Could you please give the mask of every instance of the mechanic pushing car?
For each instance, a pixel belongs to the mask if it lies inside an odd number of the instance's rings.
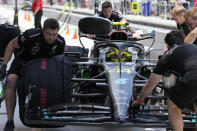
[[[0,74],[1,79],[5,78],[6,74],[6,68],[15,48],[20,48],[20,50],[15,59],[14,59],[8,72],[5,95],[6,107],[8,120],[4,128],[4,131],[14,131],[14,123],[13,121],[14,111],[16,103],[16,83],[20,76],[20,72],[24,65],[26,63],[32,60],[37,59],[45,58],[63,54],[64,50],[65,42],[64,38],[59,35],[58,32],[60,27],[58,21],[54,19],[50,18],[46,20],[45,20],[44,24],[43,29],[30,29],[26,31],[21,35],[17,37],[10,41],[6,49],[3,61],[3,64],[1,65]]]
[[[155,68],[148,81],[141,91],[139,97],[137,97],[135,102],[132,104],[133,108],[135,108],[144,103],[144,100],[148,95],[156,86],[160,81],[165,74],[170,71],[176,74],[178,78],[174,80],[174,84],[172,84],[170,89],[169,90],[169,94],[167,102],[168,104],[168,111],[169,117],[172,127],[174,131],[183,131],[183,126],[184,128],[183,121],[182,113],[181,109],[185,108],[189,108],[189,106],[193,107],[194,110],[197,114],[197,87],[196,89],[197,81],[197,45],[191,44],[183,44],[184,38],[183,34],[179,31],[172,31],[166,35],[165,40],[168,50],[161,58],[158,62]]]
[[[110,20],[112,22],[126,22],[124,23],[128,22],[117,12],[113,11],[111,2],[107,1],[106,0],[103,4],[102,2],[102,11],[99,12],[98,15],[100,17],[106,18]],[[140,39],[142,37],[137,33],[135,33],[135,32],[131,27],[130,25],[125,25],[125,28],[133,35],[131,36],[138,38],[136,39]],[[88,35],[89,38],[93,38],[93,35]]]

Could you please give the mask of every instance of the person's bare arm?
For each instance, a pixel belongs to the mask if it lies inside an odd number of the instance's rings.
[[[197,27],[194,29],[185,37],[184,42],[184,43],[189,44],[193,44],[197,37]]]
[[[34,12],[33,13],[34,17],[36,15],[40,8],[39,6],[36,6],[36,8]]]
[[[135,31],[130,27],[132,26],[127,25],[123,26],[130,31],[132,33]],[[122,18],[123,19],[119,22],[123,22],[127,23],[126,19]]]
[[[138,39],[142,38],[141,37],[137,32],[136,34],[130,25],[126,25],[125,27],[132,35],[132,36],[137,38]],[[123,18],[120,22],[125,22],[126,23],[127,22],[126,19]]]
[[[138,98],[143,101],[148,95],[148,94],[152,92],[152,91],[160,81],[161,80],[163,76],[161,75],[157,75],[159,74],[152,73],[150,76],[149,80],[148,81],[143,88],[140,93],[139,97]]]
[[[19,46],[17,42],[18,40],[17,36],[16,38],[12,39],[8,44],[7,48],[6,48],[3,60],[3,64],[7,65],[7,64],[9,61],[10,60],[15,48],[19,48]]]
[[[34,12],[33,13],[34,17],[36,15],[40,8],[40,6],[38,5],[43,4],[41,2],[43,1],[40,0],[36,1],[40,3],[36,3],[36,8]]]

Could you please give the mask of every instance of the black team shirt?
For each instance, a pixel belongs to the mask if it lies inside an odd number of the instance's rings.
[[[31,60],[36,59],[45,58],[57,55],[59,55],[63,54],[64,50],[65,42],[64,38],[62,37],[58,34],[57,38],[52,44],[48,44],[44,39],[42,31],[42,29],[30,29],[26,31],[25,31],[22,35],[18,37],[18,44],[20,47],[20,48],[17,52],[17,58],[27,60]]]

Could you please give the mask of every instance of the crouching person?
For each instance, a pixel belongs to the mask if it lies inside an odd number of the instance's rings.
[[[143,88],[139,96],[133,104],[133,107],[140,106],[138,105],[143,104],[144,99],[147,97],[160,81],[165,73],[170,70],[171,71],[176,72],[176,74],[179,74],[179,79],[176,79],[175,85],[173,85],[170,89],[170,93],[167,101],[168,105],[168,111],[169,117],[173,130],[174,131],[183,131],[184,124],[183,121],[182,113],[181,109],[185,108],[191,105],[193,106],[196,113],[197,113],[197,87],[196,89],[197,83],[197,45],[191,44],[184,44],[184,37],[181,32],[177,31],[172,31],[166,35],[165,40],[168,50],[161,58],[158,62],[155,68],[148,81]]]
[[[59,35],[58,32],[60,27],[58,21],[54,19],[50,18],[44,22],[44,24],[43,29],[30,29],[26,31],[21,35],[17,37],[10,41],[6,49],[2,65],[1,66],[0,73],[0,77],[3,78],[6,76],[6,68],[14,50],[14,49],[18,48],[21,50],[19,50],[17,55],[13,61],[10,68],[8,72],[6,87],[5,93],[5,97],[7,116],[8,120],[4,128],[4,131],[14,131],[15,126],[13,121],[16,102],[16,85],[17,81],[20,77],[20,72],[26,62],[36,59],[38,59],[50,57],[63,54],[64,50],[65,42],[64,38]]]

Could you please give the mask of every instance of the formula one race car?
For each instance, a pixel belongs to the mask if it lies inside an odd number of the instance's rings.
[[[148,59],[149,57],[145,54],[151,54],[146,52],[142,43],[140,43],[123,31],[117,30],[112,32],[112,23],[104,18],[94,17],[89,17],[79,20],[79,28],[82,33],[95,35],[94,39],[95,43],[89,56],[87,50],[76,46],[77,51],[70,51],[68,46],[65,50],[64,56],[59,56],[32,61],[24,67],[17,89],[19,98],[20,116],[21,120],[26,126],[33,127],[61,127],[67,125],[112,126],[148,127],[154,128],[155,127],[170,129],[171,128],[168,116],[166,101],[167,90],[162,82],[159,83],[155,89],[145,100],[145,105],[141,106],[137,109],[133,109],[131,105],[138,95],[145,84],[151,72],[155,66],[155,63],[151,63],[152,59]],[[183,110],[183,114],[185,128],[193,128],[195,121],[194,113],[187,110]],[[147,36],[141,39],[154,39],[154,31]],[[113,23],[119,26],[123,23]]]

